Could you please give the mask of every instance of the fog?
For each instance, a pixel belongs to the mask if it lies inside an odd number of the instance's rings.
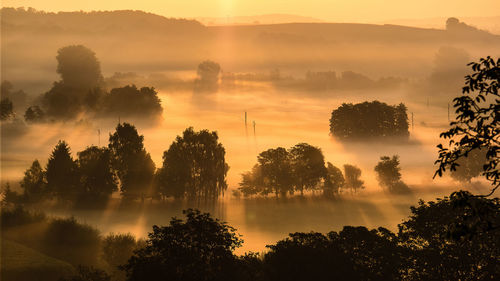
[[[433,179],[440,133],[447,129],[455,114],[450,106],[453,97],[459,95],[468,68],[463,64],[481,57],[499,55],[500,36],[477,30],[459,33],[444,29],[430,29],[389,25],[343,24],[299,24],[220,26],[206,26],[194,21],[168,19],[139,11],[46,14],[3,9],[2,14],[2,78],[28,93],[28,104],[39,104],[40,95],[48,91],[58,79],[55,56],[59,48],[80,43],[94,51],[100,63],[107,89],[133,84],[156,88],[164,112],[154,121],[120,115],[102,118],[83,112],[70,120],[35,123],[23,122],[25,107],[13,108],[19,121],[2,123],[1,150],[1,181],[18,190],[20,180],[35,158],[44,166],[57,141],[66,140],[73,155],[91,145],[106,146],[119,121],[135,125],[157,168],[162,166],[164,152],[186,128],[215,130],[226,151],[228,188],[223,197],[210,207],[171,200],[163,204],[147,200],[143,204],[121,205],[119,192],[115,192],[104,210],[81,210],[56,207],[43,210],[51,216],[72,216],[99,229],[103,233],[128,233],[145,238],[153,225],[167,225],[172,216],[180,216],[186,207],[196,207],[208,211],[237,229],[246,241],[237,253],[266,251],[266,245],[274,243],[292,232],[341,230],[344,225],[361,225],[370,228],[381,226],[397,232],[397,225],[410,214],[410,206],[417,204],[419,199],[429,200],[449,195],[453,190],[464,189],[483,194],[491,188],[486,182],[477,178],[466,184],[454,181],[447,175]],[[321,149],[326,160],[338,167],[348,164],[358,165],[366,188],[355,195],[345,192],[333,200],[323,198],[319,192],[306,192],[306,196],[237,198],[231,194],[242,180],[241,174],[252,169],[260,152],[270,148],[294,146],[299,143],[308,143]],[[332,112],[344,103],[358,103],[376,100],[392,105],[403,103],[407,106],[410,136],[408,142],[366,141],[341,142],[330,134],[329,122]],[[380,187],[373,167],[385,156],[400,155],[402,179],[413,192],[408,195],[393,195]],[[217,90],[209,94],[193,91],[197,77],[196,66],[207,58],[218,63],[222,68]],[[309,81],[306,73],[335,71],[335,80],[343,83]],[[359,80],[342,80],[342,73],[349,71],[367,78]],[[232,82],[226,79],[230,74],[237,76]]]

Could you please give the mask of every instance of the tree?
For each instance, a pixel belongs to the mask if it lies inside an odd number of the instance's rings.
[[[63,200],[73,200],[76,194],[79,178],[78,167],[76,161],[74,161],[70,154],[70,149],[65,141],[59,141],[52,152],[47,164],[46,172],[47,186],[48,190],[58,199]]]
[[[327,164],[326,173],[323,186],[323,195],[327,197],[331,197],[339,193],[340,189],[344,187],[345,183],[345,180],[341,170],[332,164],[333,163],[328,162]]]
[[[126,86],[119,88],[113,88],[109,93],[104,96],[99,114],[106,116],[120,116],[143,117],[155,118],[160,116],[163,111],[160,100],[155,89],[151,87],[143,87],[139,89],[134,85]]]
[[[179,198],[187,197],[190,200],[202,200],[212,202],[222,195],[227,188],[226,177],[229,167],[225,161],[225,150],[222,144],[218,140],[217,132],[213,131],[203,130],[196,133],[191,126],[184,131],[182,137],[178,136],[167,151],[164,152],[163,159],[163,166],[161,170],[160,180],[161,190],[164,195]]]
[[[47,191],[47,185],[45,176],[45,172],[42,168],[38,160],[34,160],[30,168],[25,171],[24,176],[20,184],[24,191],[24,195],[26,199],[31,202],[37,202],[41,201],[44,197],[48,196]]]
[[[472,178],[480,176],[483,171],[483,167],[486,162],[486,152],[483,148],[478,150],[474,150],[469,153],[467,157],[460,158],[457,162],[458,166],[457,166],[455,171],[451,171],[451,177],[457,181],[470,183]]]
[[[208,213],[201,213],[196,210],[190,209],[182,212],[187,216],[185,221],[173,217],[169,226],[153,226],[153,232],[149,233],[145,247],[136,251],[123,268],[127,274],[127,280],[131,281],[138,280],[182,280],[187,281],[194,280],[198,281],[211,280],[238,280],[236,266],[237,260],[233,253],[235,249],[241,246],[242,241],[236,233],[235,229],[220,221],[211,217]]]
[[[219,74],[221,72],[221,68],[219,64],[210,60],[206,60],[198,65],[197,73],[199,78],[195,82],[195,90],[200,91],[213,92],[217,91],[218,86]]]
[[[61,75],[62,81],[65,85],[74,88],[78,88],[91,89],[99,86],[102,82],[102,76],[99,62],[94,52],[88,48],[82,45],[71,45],[59,49],[56,57],[58,64],[57,69],[57,73]]]
[[[326,172],[324,157],[322,151],[318,148],[305,143],[300,143],[291,148],[289,151],[292,173],[295,189],[303,195],[304,189],[309,190],[313,190],[326,175],[327,171]]]
[[[365,102],[357,104],[343,104],[337,109],[332,111],[330,122],[330,131],[331,135],[343,141],[352,140],[358,140],[382,138],[382,139],[399,138],[407,139],[409,135],[408,128],[408,124],[407,109],[405,105],[401,104],[397,106],[392,106],[376,101],[371,102]]]
[[[0,120],[6,120],[11,117],[14,116],[13,108],[13,104],[11,100],[7,98],[2,98],[0,102]]]
[[[344,171],[345,183],[344,187],[351,190],[351,193],[356,193],[358,189],[364,189],[364,183],[361,179],[360,181],[361,174],[361,170],[357,167],[353,165],[348,164],[344,164]]]
[[[500,250],[498,246],[500,234],[500,202],[498,198],[491,199],[475,196],[465,191],[453,192],[450,197],[428,202],[420,201],[418,206],[411,208],[411,215],[406,221],[399,225],[399,237],[401,244],[409,250],[405,267],[401,270],[407,276],[407,280],[494,280],[500,272],[500,266],[497,262],[500,258]]]
[[[402,260],[401,252],[396,235],[384,228],[369,230],[364,227],[355,227],[345,226],[341,232],[331,232],[324,234],[314,232],[306,233],[293,233],[287,238],[269,246],[269,251],[264,254],[264,267],[268,280],[285,280],[289,281],[302,280],[399,280],[399,266]]]
[[[264,184],[267,189],[274,191],[276,197],[286,197],[287,193],[293,194],[293,187],[292,170],[290,160],[289,153],[284,147],[279,147],[274,149],[269,149],[259,154],[257,158],[260,166]]]
[[[119,180],[121,193],[127,199],[132,199],[143,198],[148,195],[151,196],[153,179],[155,171],[155,166],[150,156],[146,151],[143,144],[144,137],[138,133],[135,127],[129,123],[117,124],[115,133],[110,135],[108,147],[111,153],[111,165]]]
[[[265,182],[262,174],[262,170],[260,164],[255,164],[251,171],[246,172],[242,174],[242,180],[239,184],[238,190],[246,197],[259,194],[265,196],[273,190],[265,186]]]
[[[81,204],[102,204],[107,202],[113,192],[117,190],[117,182],[111,166],[111,154],[109,148],[100,148],[96,146],[91,146],[82,151],[77,153],[78,157],[78,162],[80,173],[80,181],[77,199]]]
[[[491,182],[492,188],[490,195],[500,186],[500,175],[498,165],[500,161],[499,152],[500,154],[500,120],[499,115],[500,109],[499,94],[500,76],[500,58],[496,61],[490,57],[483,58],[478,62],[474,62],[469,64],[474,72],[465,77],[465,85],[462,91],[462,95],[453,100],[456,114],[455,121],[450,123],[451,129],[440,134],[440,138],[449,139],[449,143],[445,148],[442,144],[438,145],[439,151],[439,156],[435,163],[439,166],[434,176],[441,176],[448,168],[452,171],[456,170],[459,159],[466,157],[474,150],[486,150],[486,159],[483,169],[482,174],[487,180]]]
[[[105,237],[102,242],[102,246],[103,258],[110,267],[113,274],[113,276],[117,276],[124,277],[121,271],[119,271],[119,266],[125,265],[129,259],[133,256],[135,250],[139,250],[139,246],[134,236],[130,234],[115,234],[111,233]],[[121,280],[126,278],[120,278]]]
[[[391,158],[387,156],[383,156],[379,159],[382,160],[376,165],[374,169],[377,173],[378,180],[380,185],[388,189],[389,193],[405,193],[409,192],[409,188],[402,182],[401,178],[399,156],[395,155]]]
[[[45,117],[45,114],[42,109],[38,106],[31,106],[27,108],[24,115],[25,121],[30,122],[37,123],[35,122],[40,122],[44,121]]]

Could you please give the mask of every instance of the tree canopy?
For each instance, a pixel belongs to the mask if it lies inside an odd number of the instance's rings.
[[[356,104],[348,103],[344,103],[338,108],[332,111],[330,122],[330,131],[331,135],[343,141],[350,140],[358,140],[378,138],[386,139],[395,137],[407,139],[409,135],[409,127],[406,106],[402,103],[396,106],[391,106],[378,101],[366,102]]]
[[[374,170],[376,171],[379,184],[383,187],[387,188],[390,193],[400,194],[404,193],[408,193],[410,191],[408,187],[401,179],[399,155],[395,155],[391,158],[387,156],[383,156],[379,159],[382,160],[375,166]]]
[[[146,151],[143,144],[144,137],[138,134],[136,127],[128,123],[118,124],[114,133],[110,134],[108,147],[111,154],[111,164],[120,184],[120,190],[123,196],[128,199],[134,199],[148,195],[151,195],[152,189],[153,178],[155,171],[155,165],[150,156]]]
[[[191,200],[215,201],[227,188],[226,177],[229,167],[225,160],[225,149],[222,144],[218,141],[218,134],[214,131],[203,130],[196,132],[192,127],[185,130],[182,136],[178,136],[163,156],[163,165],[159,173],[160,189],[165,196],[172,196],[178,198],[187,198]]]
[[[46,171],[47,187],[51,193],[55,195],[56,198],[63,200],[73,200],[76,195],[79,178],[77,162],[72,157],[70,153],[70,149],[66,142],[60,140],[55,147],[48,161]]]
[[[241,246],[242,241],[236,233],[235,229],[220,221],[211,217],[208,213],[201,213],[196,210],[189,209],[183,212],[187,220],[173,218],[168,226],[153,226],[153,232],[149,233],[145,247],[135,252],[123,268],[127,273],[127,280],[152,280],[171,280],[196,281],[234,280],[238,270],[234,270],[236,265],[236,256],[232,253],[236,248]]]
[[[499,91],[500,79],[500,59],[495,60],[490,57],[479,59],[479,62],[473,62],[469,64],[473,72],[465,77],[465,85],[462,91],[462,95],[453,99],[456,115],[455,120],[450,123],[451,128],[440,134],[441,138],[450,140],[446,146],[442,144],[438,145],[439,151],[439,156],[435,163],[439,166],[434,176],[442,176],[443,172],[449,169],[454,172],[459,164],[460,159],[467,157],[472,151],[479,150],[486,150],[486,160],[483,166],[482,174],[487,180],[491,182],[492,188],[490,195],[500,186],[500,175],[498,165],[500,161],[499,152],[500,154],[500,119],[499,115],[500,109]]]

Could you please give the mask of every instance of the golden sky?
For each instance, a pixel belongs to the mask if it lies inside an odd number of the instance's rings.
[[[116,10],[125,9],[142,10],[170,17],[212,17],[245,16],[280,13],[313,17],[334,22],[368,22],[398,19],[414,19],[438,17],[495,16],[500,15],[500,0],[351,0],[219,0],[88,0],[82,1],[60,0],[2,0],[2,6],[13,7],[32,7],[39,10],[51,11],[100,10]]]

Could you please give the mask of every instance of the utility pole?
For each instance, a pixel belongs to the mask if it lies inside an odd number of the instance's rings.
[[[253,121],[253,125],[254,137],[256,136],[256,123],[257,122]]]
[[[448,102],[448,123],[450,120],[450,105]]]
[[[98,145],[100,148],[100,133],[101,135],[100,129],[97,130],[98,134]]]

